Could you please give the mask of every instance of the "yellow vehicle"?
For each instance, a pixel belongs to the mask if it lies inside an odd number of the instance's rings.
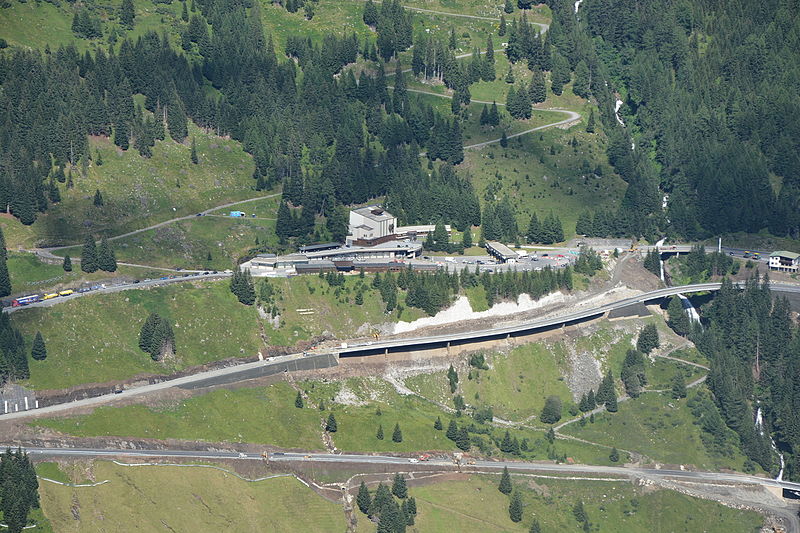
[[[44,295],[43,300],[47,300],[58,297],[60,295],[57,293],[50,293]]]
[[[70,289],[66,290],[65,290],[58,292],[59,296],[68,296],[74,293],[74,291]]]

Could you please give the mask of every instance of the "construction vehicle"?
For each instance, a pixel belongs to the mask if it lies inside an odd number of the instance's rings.
[[[58,293],[61,296],[68,296],[74,293],[74,290],[70,289],[66,289],[68,290],[63,290]]]
[[[430,454],[424,453],[426,454],[422,454],[419,458],[419,461],[425,462],[430,460],[431,456]]]

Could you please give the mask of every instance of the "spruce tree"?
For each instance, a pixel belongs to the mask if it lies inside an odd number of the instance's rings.
[[[514,12],[514,7],[511,1],[512,0],[505,0],[504,8],[503,10],[506,14],[510,14]]]
[[[63,261],[62,266],[63,270],[66,272],[71,272],[72,270],[72,263],[69,254],[66,254]]]
[[[35,360],[40,361],[46,359],[47,353],[45,343],[40,331],[37,331],[32,345],[31,353],[31,357]]]
[[[97,253],[97,266],[102,270],[108,272],[115,272],[117,268],[116,258],[113,250],[105,238],[103,238],[98,252]]]
[[[132,0],[122,0],[120,15],[120,20],[123,24],[129,28],[133,28],[134,26],[135,12],[134,5]]]
[[[88,273],[92,273],[98,270],[97,257],[97,251],[95,239],[90,233],[85,240],[81,255],[81,271]]]
[[[492,105],[489,111],[488,118],[488,124],[492,126],[498,126],[500,123],[500,118],[498,109],[497,105],[495,101],[493,101]]]
[[[465,451],[469,451],[471,444],[468,430],[466,426],[460,428],[457,434],[455,441],[456,445],[460,450]]]
[[[541,533],[541,527],[539,521],[536,519],[534,519],[529,530],[529,533]]]
[[[335,433],[338,429],[337,424],[335,417],[333,413],[330,413],[330,414],[327,420],[325,430],[331,433]]]
[[[505,36],[506,32],[506,20],[504,14],[501,14],[500,19],[500,21],[498,31],[498,36]]]
[[[512,521],[516,523],[522,521],[523,511],[522,500],[520,495],[518,491],[515,491],[512,495],[511,500],[509,506],[509,516]]]
[[[189,16],[186,1],[184,0],[182,3],[181,19],[185,22],[189,22]]]
[[[504,467],[498,488],[498,490],[502,493],[507,495],[512,493],[513,488],[509,472],[507,467]]]
[[[687,389],[685,381],[684,373],[679,368],[672,380],[671,394],[673,399],[677,399],[686,398],[687,394]]]
[[[0,231],[0,297],[10,296],[12,290],[12,286],[10,276],[7,265],[7,254],[4,237],[1,229]],[[2,369],[0,369],[0,381],[2,378]]]
[[[502,133],[501,138],[499,143],[501,147],[506,148],[508,145],[508,139],[505,130]]]
[[[572,511],[574,516],[579,523],[584,523],[588,521],[588,518],[582,501],[578,500],[574,506]]]
[[[482,126],[487,125],[489,122],[488,113],[488,109],[486,104],[484,104],[481,112],[479,120],[479,124]]]
[[[446,432],[446,437],[454,442],[457,437],[458,433],[458,427],[456,421],[452,418],[449,423],[448,428]]]
[[[398,498],[403,499],[407,497],[408,493],[407,486],[404,478],[401,473],[396,473],[393,482],[391,490],[392,494]]]
[[[637,350],[645,354],[649,354],[652,350],[658,348],[660,345],[659,334],[655,324],[647,324],[640,333],[637,342]]]
[[[370,507],[372,500],[368,489],[364,481],[362,479],[356,499],[359,510],[363,513],[368,515]]]
[[[615,463],[619,461],[620,459],[619,453],[616,447],[612,447],[612,449],[610,453],[609,458],[610,461]]]
[[[467,249],[473,246],[471,228],[468,227],[468,228],[464,230],[462,238],[462,244],[464,249]]]
[[[594,133],[596,128],[594,110],[592,109],[591,108],[589,117],[587,122],[586,131],[588,133]]]
[[[140,331],[139,340],[139,346],[141,350],[149,352],[152,344],[153,335],[156,325],[161,318],[155,313],[150,313],[150,314],[144,323]]]
[[[93,200],[93,205],[97,207],[102,207],[104,204],[103,196],[99,190],[100,189],[96,189]]]
[[[437,418],[435,422],[434,421],[434,426],[433,426],[435,430],[441,431],[443,428],[442,421],[441,423],[440,417],[437,416]]]
[[[670,300],[667,311],[668,315],[668,324],[678,335],[685,336],[691,331],[691,323],[687,313],[684,309],[682,301],[679,296],[675,295]]]
[[[192,137],[191,146],[190,156],[191,162],[195,165],[199,163],[199,162],[196,145],[196,141],[194,136]]]
[[[301,392],[297,390],[297,394],[295,400],[295,407],[297,408],[301,408],[301,410],[304,406],[304,403]]]
[[[403,438],[402,436],[402,432],[398,423],[397,422],[393,431],[392,440],[393,442],[398,443],[402,442]]]
[[[544,73],[540,70],[537,69],[533,75],[529,91],[530,99],[532,103],[540,103],[546,101],[546,85]]]
[[[377,430],[376,434],[376,438],[379,440],[383,440],[384,438],[384,432],[382,428],[382,424],[379,424],[378,430]]]

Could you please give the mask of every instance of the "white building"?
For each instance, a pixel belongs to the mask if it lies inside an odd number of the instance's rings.
[[[379,206],[373,205],[356,209],[350,211],[349,220],[349,235],[347,239],[349,243],[356,240],[374,240],[394,234],[397,223],[396,217],[392,215]]]
[[[769,255],[769,265],[770,269],[791,272],[797,272],[800,265],[800,254],[787,251],[775,251]]]

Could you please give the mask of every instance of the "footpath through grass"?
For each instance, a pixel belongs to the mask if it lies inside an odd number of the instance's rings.
[[[577,531],[581,528],[572,511],[577,501],[582,500],[592,531],[620,533],[650,532],[655,533],[750,533],[758,529],[764,520],[755,512],[732,509],[711,501],[696,499],[668,490],[645,491],[634,487],[626,481],[607,482],[540,479],[512,474],[512,481],[523,498],[523,517],[520,523],[510,521],[508,510],[510,498],[497,491],[500,476],[471,476],[468,481],[450,481],[413,488],[411,492],[417,501],[418,514],[416,522],[422,530],[433,533],[457,531],[464,533],[482,533],[486,531],[529,531],[534,517],[540,522],[541,531]]]
[[[655,461],[671,464],[691,464],[703,469],[729,468],[742,471],[745,458],[738,449],[732,448],[732,456],[713,455],[704,444],[702,431],[685,400],[674,400],[668,394],[654,393],[642,393],[639,398],[620,403],[618,413],[603,413],[595,416],[595,422],[582,425],[576,423],[563,428],[563,433],[606,445],[639,452]]]
[[[206,393],[181,402],[160,407],[130,406],[97,408],[92,414],[66,418],[38,419],[33,425],[53,429],[66,434],[85,437],[100,436],[201,440],[211,442],[243,442],[315,450],[322,449],[321,424],[333,412],[339,429],[331,435],[336,447],[346,452],[373,452],[406,453],[428,451],[457,452],[456,444],[447,438],[445,430],[453,418],[459,427],[474,425],[471,435],[473,453],[491,456],[504,456],[498,448],[506,429],[478,423],[465,414],[459,417],[417,397],[398,394],[390,383],[378,378],[354,378],[334,382],[310,380],[297,384],[304,392],[304,408],[295,407],[296,391],[283,381],[270,386]],[[526,430],[511,430],[511,436],[527,443],[528,450],[515,457],[527,460],[543,460],[569,456],[578,463],[609,464],[608,451],[604,448],[568,441],[547,442],[544,431]],[[397,443],[392,439],[395,423],[400,425],[403,440]],[[437,416],[443,421],[443,431],[433,428]],[[377,437],[379,426],[383,429],[383,440]]]
[[[23,332],[29,347],[36,332],[41,331],[47,344],[48,355],[45,361],[30,361],[31,378],[22,384],[37,389],[62,388],[80,384],[130,378],[138,374],[153,373],[168,373],[188,367],[231,357],[255,354],[260,346],[256,309],[238,303],[225,282],[186,283],[155,288],[130,290],[108,294],[95,294],[46,308],[31,308],[14,313],[11,322]],[[137,346],[140,328],[151,311],[169,319],[176,337],[177,355],[163,362],[155,362]]]
[[[340,505],[324,499],[292,477],[281,477],[250,483],[223,472],[209,468],[157,466],[126,467],[107,462],[95,462],[92,467],[94,479],[111,481],[97,487],[73,488],[40,481],[41,505],[54,530],[63,533],[75,532],[136,531],[145,532],[182,531],[297,531],[326,533],[345,530],[344,515]]]

